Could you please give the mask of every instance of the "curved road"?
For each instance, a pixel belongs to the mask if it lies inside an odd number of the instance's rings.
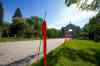
[[[3,65],[11,63],[17,60],[19,60],[26,57],[30,55],[33,55],[34,53],[34,48],[38,47],[39,45],[39,40],[34,40],[36,41],[29,40],[31,41],[22,41],[10,42],[0,43],[0,65]],[[47,42],[47,54],[49,52],[60,45],[64,42],[64,39],[48,39]],[[42,51],[42,45],[41,47],[41,53]]]

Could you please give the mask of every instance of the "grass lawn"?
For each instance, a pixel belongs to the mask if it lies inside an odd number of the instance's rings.
[[[3,42],[10,42],[21,41],[25,41],[32,40],[32,38],[0,38],[0,43]]]
[[[96,43],[92,41],[84,40],[75,40],[77,39],[73,40],[72,41],[63,43],[62,45],[51,52],[47,55],[47,62],[48,66],[100,66],[100,43]],[[41,59],[39,63],[35,64],[32,64],[32,66],[43,66],[43,59]]]

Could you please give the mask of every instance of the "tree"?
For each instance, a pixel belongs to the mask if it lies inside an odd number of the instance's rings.
[[[92,3],[89,3],[89,0],[65,0],[65,4],[68,6],[72,5],[73,4],[77,4],[78,7],[84,9],[91,10],[95,10],[100,8],[100,0],[94,0],[90,2]]]
[[[61,30],[58,30],[54,28],[47,28],[47,37],[50,38],[60,38],[64,35],[63,34]]]
[[[17,8],[13,17],[11,18],[16,18],[14,17],[18,18],[16,17],[21,18],[22,18],[22,14],[20,8]]]
[[[100,38],[97,37],[100,37],[100,11],[96,16],[91,19],[89,23],[89,38],[96,41],[100,40]]]
[[[0,25],[2,25],[3,21],[3,15],[4,17],[3,13],[3,9],[4,9],[1,2],[0,3]]]
[[[12,18],[12,24],[10,26],[9,31],[9,35],[14,37],[15,36],[19,37],[23,36],[25,24],[24,23],[24,19],[22,18],[22,14],[20,9],[18,7],[15,12],[13,17]]]
[[[25,21],[25,25],[26,25],[24,33],[25,33],[25,38],[31,38],[32,36],[33,25],[32,24],[32,19],[30,18],[26,18]]]
[[[64,32],[65,34],[64,29],[64,27],[61,28],[62,36],[63,37],[65,37]]]
[[[0,28],[2,28],[1,35],[1,37],[8,37],[8,33],[9,29],[8,30],[10,23],[8,22],[3,22],[2,27],[1,26]]]
[[[96,16],[91,19],[90,19],[89,23],[84,26],[83,31],[85,34],[88,34],[88,38],[91,40],[95,40],[96,41],[100,40],[99,36],[100,38],[100,11]]]
[[[28,25],[28,31],[29,31],[31,32],[27,32],[25,33],[29,33],[33,34],[34,33],[34,38],[36,35],[35,34],[38,34],[40,37],[42,33],[41,32],[41,27],[43,19],[41,17],[33,16],[31,18],[27,18],[26,21]],[[37,23],[37,21],[38,21],[38,22]]]
[[[24,21],[24,19],[20,18],[16,19],[14,19],[12,24],[10,25],[9,30],[9,35],[13,37],[15,36],[18,37],[22,37],[24,33],[25,26]]]

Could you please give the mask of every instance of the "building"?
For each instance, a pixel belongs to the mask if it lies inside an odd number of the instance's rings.
[[[77,37],[78,34],[80,30],[80,27],[70,23],[64,27],[62,27],[63,33],[64,33],[64,37],[69,38],[73,38]]]

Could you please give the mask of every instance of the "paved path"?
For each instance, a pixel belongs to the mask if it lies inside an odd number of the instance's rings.
[[[35,48],[39,46],[39,40],[34,40],[36,41],[24,41],[10,42],[0,43],[0,65],[8,64],[13,62],[17,60],[19,60],[26,57],[30,55],[33,55],[34,51],[34,47]],[[62,39],[48,39],[47,42],[47,52],[49,52],[63,43],[65,41]]]

